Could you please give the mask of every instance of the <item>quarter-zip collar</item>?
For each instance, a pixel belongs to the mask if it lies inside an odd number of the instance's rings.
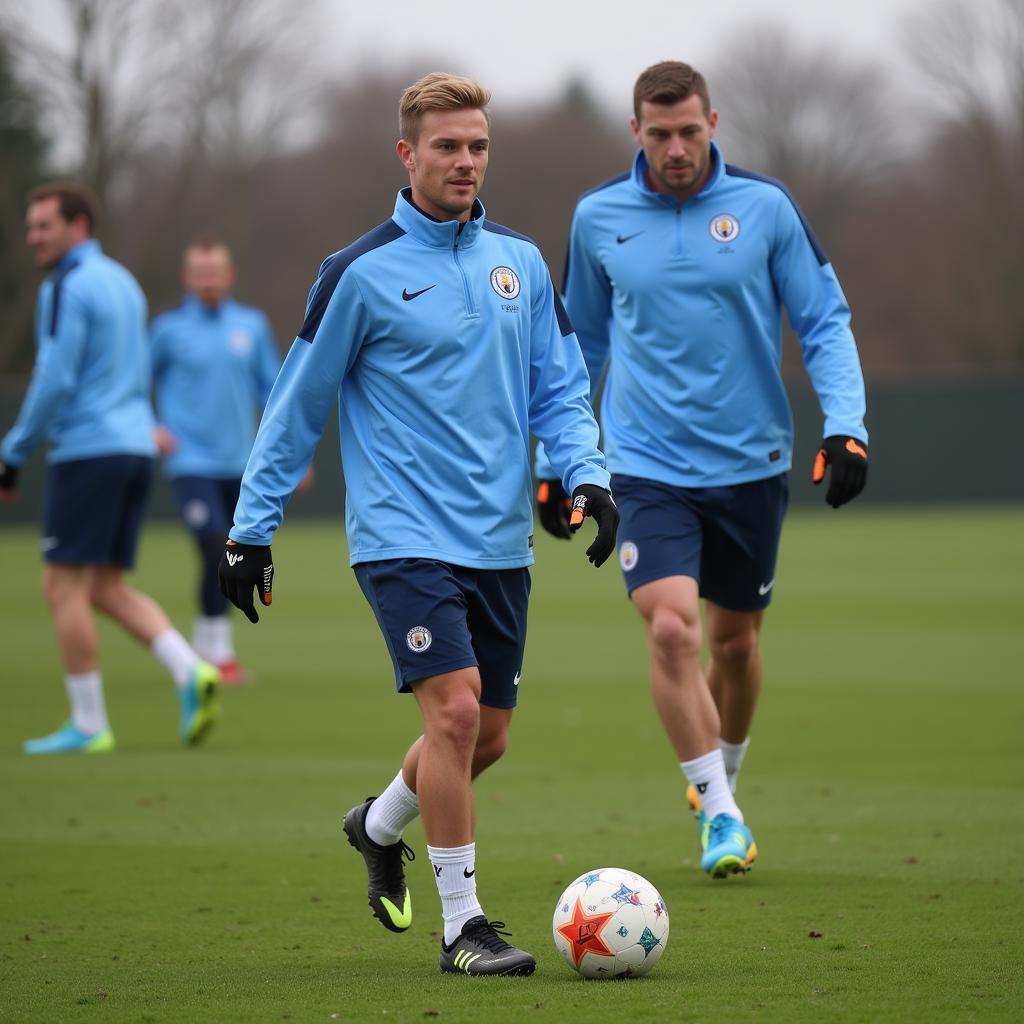
[[[411,187],[407,186],[398,193],[393,218],[400,227],[418,240],[433,248],[452,249],[457,244],[460,249],[468,248],[475,243],[480,234],[485,217],[485,210],[479,199],[474,200],[470,218],[464,222],[454,220],[440,221],[421,210],[412,200]]]
[[[637,190],[648,199],[675,209],[681,205],[672,195],[653,191],[647,183],[647,173],[649,165],[643,150],[639,148],[634,159],[632,171],[632,181]],[[725,172],[725,166],[720,149],[714,140],[710,141],[712,171],[705,185],[700,191],[689,198],[702,198],[709,194],[720,182]]]
[[[214,319],[219,318],[231,302],[230,298],[225,297],[216,306],[212,307],[202,302],[195,293],[187,292],[182,302],[182,307],[195,317]]]
[[[58,274],[78,264],[82,258],[100,254],[102,250],[98,240],[89,238],[71,247],[52,268],[51,274]]]

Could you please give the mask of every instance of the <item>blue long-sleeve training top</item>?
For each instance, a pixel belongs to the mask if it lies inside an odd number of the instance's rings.
[[[722,486],[770,477],[791,468],[793,434],[791,412],[780,373],[783,307],[800,342],[803,358],[824,415],[824,435],[850,435],[866,442],[864,386],[847,303],[830,263],[788,191],[778,182],[724,163],[718,146],[712,142],[713,171],[705,188],[682,203],[647,186],[645,154],[638,152],[631,172],[605,183],[579,200],[571,226],[564,295],[595,389],[608,368],[600,415],[609,470],[686,487]],[[543,449],[537,463],[538,476],[551,476]]]
[[[32,378],[16,422],[0,444],[0,458],[19,467],[44,436],[52,442],[47,461],[54,463],[119,454],[151,456],[155,453],[153,434],[154,421],[150,398],[150,361],[146,330],[146,300],[138,284],[128,270],[103,254],[98,241],[90,239],[71,248],[41,284],[36,308],[36,361]]]
[[[609,484],[588,397],[589,381],[579,346],[537,246],[530,240],[488,220],[478,201],[468,222],[436,221],[415,207],[406,188],[399,195],[391,218],[323,263],[308,300],[305,320],[274,386],[243,479],[231,537],[242,543],[269,544],[282,518],[284,504],[305,469],[332,406],[337,405],[346,488],[346,520],[351,562],[423,556],[473,568],[517,568],[533,563],[529,440],[531,430],[546,443],[552,461],[570,492],[581,483]]]
[[[169,476],[197,476],[228,479],[242,476],[257,431],[257,416],[266,404],[281,362],[269,323],[263,312],[228,299],[211,308],[190,293],[180,305],[153,318],[150,333],[158,421],[176,438],[177,447],[164,461]]]

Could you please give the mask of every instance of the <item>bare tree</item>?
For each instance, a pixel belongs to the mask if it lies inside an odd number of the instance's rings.
[[[933,214],[929,226],[935,253],[931,295],[921,302],[921,313],[939,332],[955,340],[960,357],[999,362],[1024,360],[1024,259],[1019,242],[1024,235],[1024,201],[1019,184],[1024,173],[1024,0],[950,0],[912,22],[908,35],[911,56],[929,87],[928,93],[941,118],[932,141],[920,161],[917,188],[931,198]]]
[[[879,183],[890,168],[895,129],[889,111],[891,100],[879,69],[839,62],[833,54],[802,50],[776,25],[753,26],[730,52],[728,65],[708,72],[712,103],[721,113],[719,134],[728,159],[783,181],[795,194],[818,233],[826,240],[833,238],[870,189]]]
[[[53,164],[89,183],[107,209],[133,188],[140,155],[160,153],[163,168],[173,167],[180,179],[179,193],[188,187],[191,169],[197,161],[212,160],[237,170],[250,166],[270,152],[302,141],[302,128],[308,133],[311,120],[304,106],[312,91],[315,61],[309,60],[310,34],[316,39],[317,4],[307,6],[302,20],[295,18],[286,0],[208,0],[200,5],[183,0],[39,0],[31,5],[12,5],[9,0],[0,10],[0,29],[12,42],[18,76],[41,99],[51,138],[57,140]]]

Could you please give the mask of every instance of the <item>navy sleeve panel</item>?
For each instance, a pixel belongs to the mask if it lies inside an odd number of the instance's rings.
[[[577,202],[577,207],[582,200],[609,187],[631,180],[632,176],[632,171],[627,171],[619,174],[608,179],[593,188],[582,194]],[[570,268],[570,256],[569,247],[567,243],[563,273],[562,284],[562,292],[567,288]]]
[[[575,332],[559,295],[558,289],[552,280],[555,312],[560,331],[563,337]],[[525,241],[535,246],[539,250],[537,243],[531,238],[505,226],[486,219],[482,226],[483,230]]]
[[[615,185],[632,179],[632,170],[614,176],[608,179],[579,196],[581,201],[589,196]]]
[[[787,187],[779,180],[750,171],[730,164],[726,164],[725,173],[730,176],[758,181],[771,185],[779,189],[786,197],[795,209],[819,264],[823,266],[829,263],[828,258],[799,205]]]
[[[389,219],[378,226],[344,249],[327,258],[321,266],[320,273],[309,300],[304,322],[298,334],[299,339],[312,343],[330,301],[343,273],[359,257],[404,236],[405,232],[394,220]]]
[[[515,238],[525,241],[533,245],[539,249],[537,243],[531,238],[503,225],[497,223],[488,219],[482,224],[482,229],[497,234]]]
[[[80,265],[79,260],[74,260],[54,274],[52,278],[51,313],[49,331],[49,336],[56,337],[58,327],[60,302],[63,283],[68,274]]]
[[[564,337],[574,333],[574,329],[564,305],[557,289],[552,281],[554,306],[557,320],[561,334]]]

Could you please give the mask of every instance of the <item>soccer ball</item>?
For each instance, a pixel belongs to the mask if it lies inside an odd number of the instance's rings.
[[[661,957],[669,936],[669,919],[665,902],[651,883],[636,873],[620,868],[604,868],[587,872],[571,883],[559,898],[553,916],[552,931],[556,947],[570,967],[586,978],[638,977],[649,972]]]

